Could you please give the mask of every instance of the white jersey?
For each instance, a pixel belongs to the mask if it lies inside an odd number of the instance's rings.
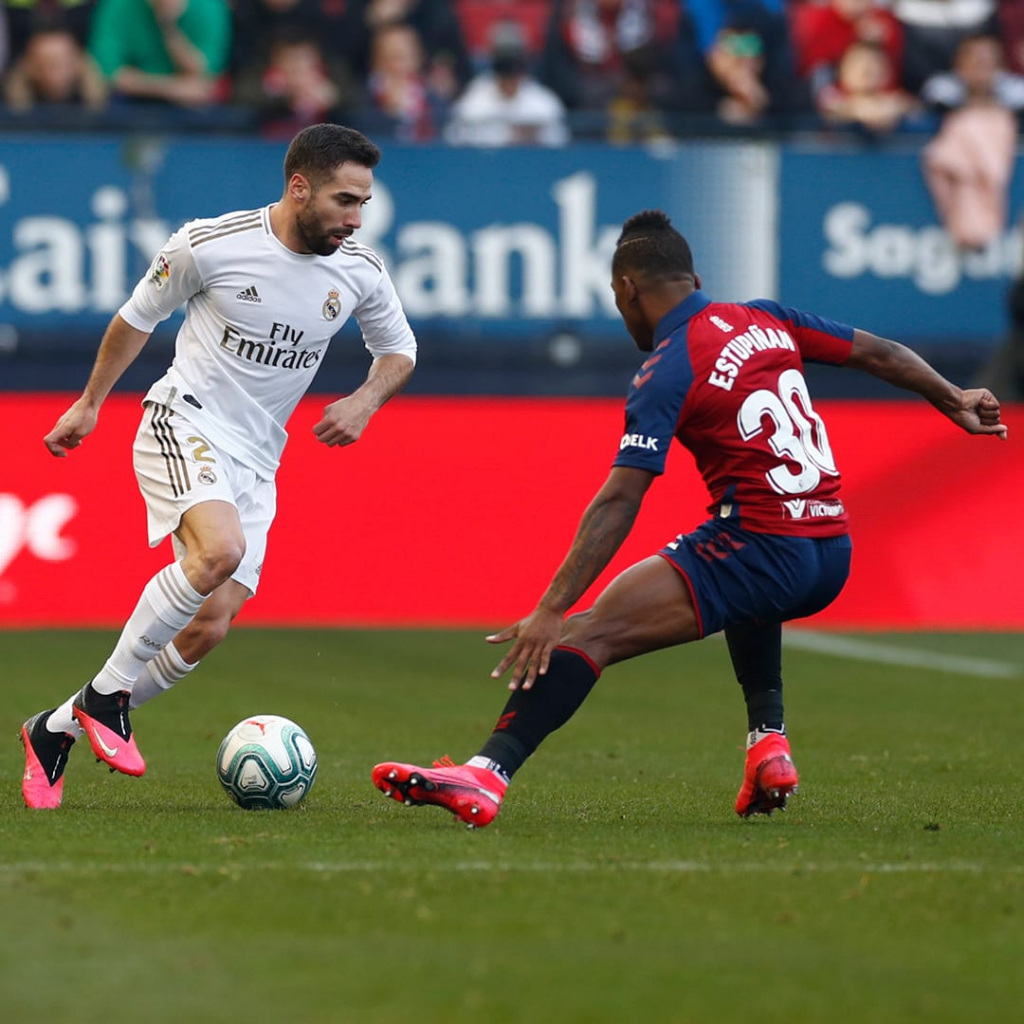
[[[144,397],[182,412],[216,446],[269,479],[275,474],[287,437],[284,425],[310,385],[332,338],[349,316],[356,316],[367,348],[374,358],[397,352],[415,361],[416,342],[383,261],[374,251],[348,238],[332,256],[293,253],[273,234],[269,207],[188,222],[171,237],[118,314],[134,328],[149,333],[184,302],[185,320],[177,335],[173,364]]]

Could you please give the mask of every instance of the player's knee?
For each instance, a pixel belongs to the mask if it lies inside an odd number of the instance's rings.
[[[197,588],[203,593],[209,593],[232,576],[238,567],[245,552],[244,541],[225,540],[213,547],[205,548],[195,555],[195,568],[200,584]]]
[[[561,646],[569,647],[582,652],[593,662],[602,667],[609,661],[608,632],[601,620],[593,615],[593,609],[569,616],[565,621]]]

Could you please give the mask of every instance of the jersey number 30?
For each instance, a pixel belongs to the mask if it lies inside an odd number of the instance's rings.
[[[766,440],[775,454],[786,459],[789,464],[780,464],[766,473],[767,482],[779,494],[803,494],[815,490],[823,474],[835,477],[838,473],[823,422],[813,409],[805,381],[799,370],[789,369],[780,374],[777,393],[767,389],[761,389],[749,395],[742,404],[737,417],[739,431],[744,441],[750,441],[764,430],[763,418],[768,417],[775,429]],[[796,470],[790,469],[790,464],[795,464]]]

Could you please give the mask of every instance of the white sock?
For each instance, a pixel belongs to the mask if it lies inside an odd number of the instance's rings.
[[[146,672],[141,675],[132,688],[129,708],[133,710],[170,689],[196,667],[198,663],[189,663],[184,661],[172,641],[151,661],[146,666]]]
[[[771,734],[786,736],[784,725],[781,729],[768,728],[764,729],[759,728],[749,732],[747,740],[747,748],[748,750],[762,739]]]
[[[466,762],[466,765],[485,769],[490,771],[496,775],[499,779],[507,785],[511,779],[498,763],[486,757],[479,755],[475,755]]]
[[[46,720],[45,725],[48,731],[58,734],[64,732],[71,734],[77,739],[83,735],[84,731],[72,717],[72,708],[76,693],[55,710]]]
[[[124,690],[131,691],[144,666],[155,658],[194,617],[208,595],[201,595],[192,587],[178,562],[165,567],[148,582],[109,659],[91,683],[98,693],[108,694]]]

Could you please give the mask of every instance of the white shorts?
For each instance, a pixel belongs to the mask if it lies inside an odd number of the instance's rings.
[[[224,501],[234,506],[238,513],[246,545],[245,554],[231,578],[255,593],[261,572],[267,545],[267,535],[276,512],[276,485],[230,457],[219,452],[185,417],[163,405],[147,402],[133,447],[133,463],[138,483],[147,507],[149,546],[155,547],[176,530],[184,513],[197,504],[212,500]],[[176,557],[183,557],[185,547],[173,536]]]

